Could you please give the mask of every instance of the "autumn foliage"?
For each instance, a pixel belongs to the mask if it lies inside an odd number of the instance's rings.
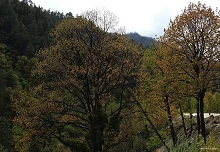
[[[192,139],[202,136],[205,143],[208,133],[205,127],[204,112],[213,110],[218,111],[220,98],[218,93],[220,46],[220,18],[218,10],[214,11],[209,7],[198,2],[198,4],[191,3],[175,19],[170,21],[168,28],[164,32],[163,36],[149,48],[143,51],[141,47],[128,38],[122,29],[117,29],[118,18],[113,14],[107,11],[94,10],[85,12],[79,16],[73,17],[70,12],[50,32],[48,41],[49,45],[37,51],[31,60],[24,56],[17,58],[18,62],[14,64],[9,62],[8,48],[0,43],[0,47],[3,51],[0,55],[2,73],[0,77],[4,80],[9,76],[13,81],[1,88],[3,90],[0,97],[5,94],[5,101],[10,101],[10,108],[9,122],[15,124],[9,132],[14,131],[15,151],[62,151],[66,152],[75,151],[79,152],[124,151],[152,151],[163,145],[168,152],[173,147],[178,148],[184,137],[189,148]],[[9,71],[14,67],[18,67],[18,71],[24,74],[24,79],[28,79],[29,83]],[[197,118],[184,116],[188,113],[197,112]],[[11,140],[13,136],[7,136],[6,140]],[[8,142],[8,148],[14,145]],[[5,148],[0,145],[0,151]],[[3,84],[9,81],[0,81]]]
[[[33,72],[34,76],[38,81],[33,89],[33,94],[38,98],[35,100],[22,101],[26,108],[25,112],[20,111],[19,120],[27,127],[30,138],[39,138],[47,136],[55,138],[72,150],[91,151],[101,151],[107,148],[111,148],[111,145],[120,141],[113,141],[119,135],[121,116],[121,112],[128,97],[126,93],[128,89],[135,86],[135,80],[141,61],[141,53],[138,48],[122,34],[114,33],[109,33],[101,29],[93,22],[82,17],[76,18],[68,18],[63,20],[51,33],[53,40],[50,46],[44,50],[39,51],[37,55],[37,63]],[[108,110],[109,106],[114,101],[116,105],[114,111]]]
[[[162,48],[167,51],[169,56],[172,56],[169,61],[169,66],[173,66],[176,76],[179,80],[191,85],[193,92],[194,96],[197,100],[197,116],[198,132],[200,135],[200,129],[205,141],[206,141],[205,125],[204,118],[204,98],[205,94],[216,77],[219,72],[219,60],[220,54],[219,47],[220,41],[219,37],[220,27],[220,20],[218,11],[214,11],[209,7],[198,2],[198,4],[194,4],[192,3],[185,9],[181,15],[177,16],[174,20],[170,22],[168,29],[166,29],[164,34],[161,38],[161,42]]]

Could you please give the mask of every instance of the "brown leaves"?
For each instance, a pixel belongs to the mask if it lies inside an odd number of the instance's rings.
[[[53,40],[50,46],[44,50],[39,51],[36,57],[37,62],[33,71],[33,75],[38,81],[33,90],[33,97],[19,100],[24,106],[18,105],[19,116],[17,120],[20,124],[22,123],[27,127],[30,132],[35,131],[43,132],[47,131],[46,135],[57,138],[59,135],[59,140],[75,139],[66,133],[62,133],[64,128],[69,125],[77,130],[84,131],[83,135],[91,133],[92,135],[97,136],[96,131],[94,134],[94,128],[102,128],[97,131],[102,131],[101,136],[107,127],[107,119],[112,113],[107,112],[110,102],[117,102],[117,108],[113,112],[121,111],[122,103],[127,100],[125,93],[128,89],[135,86],[135,82],[141,62],[142,55],[138,47],[133,44],[126,36],[115,33],[108,33],[94,24],[93,22],[82,17],[64,19],[51,33]],[[108,24],[103,28],[110,28]],[[22,107],[27,108],[22,112]],[[98,137],[100,140],[104,137]],[[102,121],[106,118],[106,122]]]
[[[216,68],[218,65],[217,61],[219,57],[220,52],[219,51],[220,40],[219,36],[220,24],[220,19],[219,14],[216,9],[216,11],[212,11],[212,9],[204,4],[203,6],[200,2],[197,4],[192,3],[184,10],[182,14],[176,17],[175,20],[170,23],[170,25],[161,38],[162,45],[166,45],[171,48],[172,52],[172,58],[170,62],[175,61],[179,68],[178,72],[182,74],[184,73],[190,77],[188,78],[195,80],[195,84],[203,83],[201,87],[207,87],[207,86],[211,79],[211,77],[217,73]]]

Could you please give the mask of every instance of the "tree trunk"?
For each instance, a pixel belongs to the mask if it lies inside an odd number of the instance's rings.
[[[176,133],[174,127],[172,118],[171,113],[170,105],[169,104],[169,100],[167,95],[165,95],[165,99],[164,99],[167,109],[167,111],[169,123],[171,134],[174,148],[175,146],[176,148],[177,140]]]
[[[189,101],[189,105],[190,115],[190,131],[188,136],[189,138],[192,134],[193,128],[192,119],[193,117],[192,112],[191,103]]]
[[[199,136],[201,128],[200,123],[201,125],[200,118],[200,105],[199,98],[197,98],[197,126],[198,136]]]
[[[104,130],[106,127],[107,121],[108,121],[106,116],[104,112],[103,112],[99,106],[98,105],[97,111],[93,115],[89,117],[90,121],[91,128],[90,131],[90,135],[88,139],[91,143],[92,148],[93,152],[101,152],[103,151],[104,137]]]
[[[204,140],[205,145],[206,143],[206,134],[205,127],[204,112],[204,102],[205,90],[201,90],[203,91],[200,91],[199,96],[199,100],[200,104],[199,102],[200,106],[200,114],[201,128],[201,133]]]
[[[187,132],[186,128],[185,121],[182,109],[180,101],[179,103],[180,113],[182,121],[183,128],[184,128],[185,137],[187,138]]]

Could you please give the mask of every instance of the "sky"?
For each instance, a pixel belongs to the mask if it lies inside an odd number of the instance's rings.
[[[45,9],[49,9],[52,11],[57,11],[65,13],[72,12],[74,16],[79,15],[83,12],[94,9],[98,8],[99,9],[106,9],[115,14],[119,19],[118,27],[122,27],[126,29],[126,33],[132,32],[136,32],[144,36],[152,37],[157,38],[163,34],[164,28],[167,28],[171,19],[173,20],[177,15],[181,13],[184,9],[186,7],[192,2],[197,4],[199,0],[32,0],[38,7],[39,5]],[[220,10],[220,0],[200,0],[201,3],[211,7],[214,11],[218,7]]]

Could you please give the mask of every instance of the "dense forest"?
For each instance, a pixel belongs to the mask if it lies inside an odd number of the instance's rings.
[[[198,151],[202,148],[207,147],[219,150],[220,137],[212,130],[207,127],[203,112],[214,113],[220,113],[220,95],[218,87],[220,73],[219,52],[220,39],[219,35],[220,29],[220,14],[209,7],[200,3],[196,4],[190,3],[188,7],[170,23],[163,36],[157,41],[147,37],[143,37],[136,33],[127,34],[123,31],[117,29],[117,17],[111,12],[104,10],[89,10],[78,16],[73,16],[71,12],[66,14],[55,11],[46,10],[29,0],[0,0],[0,7],[0,148],[2,152],[110,152],[147,152],[159,150],[166,151]]]

